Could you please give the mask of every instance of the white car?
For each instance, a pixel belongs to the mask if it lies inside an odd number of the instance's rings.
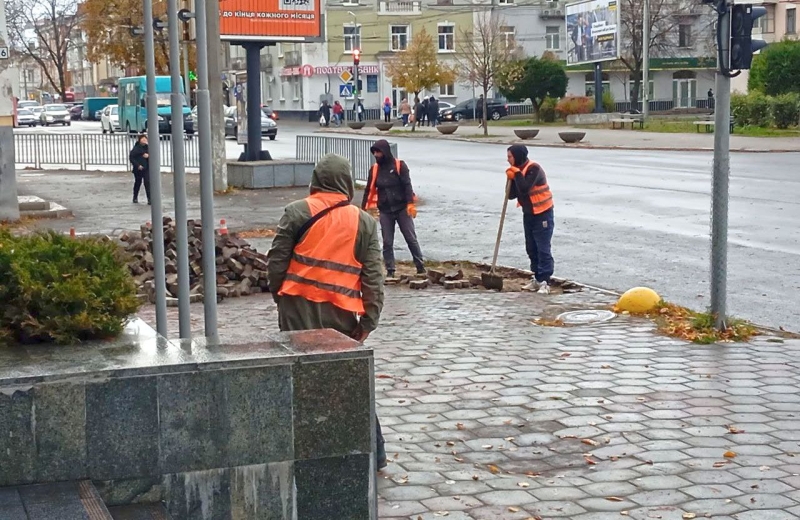
[[[41,115],[44,111],[44,107],[43,107],[39,105],[35,105],[37,106],[33,106],[27,107],[27,110],[29,110],[33,113],[37,120],[37,124],[41,124]]]
[[[38,124],[39,120],[35,114],[29,109],[22,108],[17,110],[17,126],[20,127],[24,126],[33,127]]]
[[[62,104],[49,104],[44,106],[44,109],[40,115],[41,124],[48,126],[58,124],[65,126],[71,126],[71,121],[68,108]]]
[[[104,134],[109,133],[113,133],[116,131],[121,131],[119,120],[119,110],[117,104],[107,106],[103,109],[100,117],[102,132]]]

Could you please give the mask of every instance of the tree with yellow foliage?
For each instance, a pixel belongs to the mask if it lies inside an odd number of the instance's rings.
[[[406,50],[398,52],[396,56],[387,63],[386,70],[387,76],[391,78],[394,85],[414,94],[416,102],[420,92],[431,89],[439,85],[452,83],[456,77],[455,69],[450,65],[439,61],[437,57],[437,51],[432,37],[424,29],[414,36],[410,44]],[[413,132],[416,125],[416,119],[411,128]]]

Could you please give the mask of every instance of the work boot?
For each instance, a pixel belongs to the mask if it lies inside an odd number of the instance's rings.
[[[385,445],[382,443],[378,443],[377,450],[377,455],[376,459],[377,465],[377,469],[380,470],[385,468],[388,466],[387,457],[385,449]]]
[[[395,271],[393,270],[387,270],[386,278],[395,278]]]
[[[532,278],[530,282],[524,286],[522,288],[523,291],[536,292],[539,288],[539,283],[534,279],[536,278]]]
[[[427,272],[424,266],[417,266],[416,269],[416,273],[419,274],[426,274]]]
[[[539,294],[546,295],[550,294],[550,288],[548,283],[546,282],[542,282],[539,287],[538,291],[536,292]]]

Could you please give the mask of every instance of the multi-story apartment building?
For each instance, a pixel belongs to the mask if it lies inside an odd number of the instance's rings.
[[[708,89],[714,86],[715,60],[712,42],[711,11],[698,3],[677,2],[661,9],[668,9],[669,29],[663,36],[664,44],[660,52],[656,49],[650,56],[650,98],[655,109],[688,108],[705,106]],[[522,48],[527,56],[540,56],[546,52],[552,53],[557,59],[565,61],[567,51],[573,44],[565,28],[565,1],[497,0],[496,11],[504,18],[503,26]],[[609,91],[617,102],[625,102],[631,99],[635,78],[621,61],[603,63],[603,89]],[[592,64],[567,67],[569,81],[567,94],[594,96],[594,70]],[[623,31],[621,48],[623,53],[629,46],[630,36]]]
[[[770,43],[778,42],[785,39],[798,40],[798,11],[800,7],[800,0],[755,0],[751,3],[765,8],[767,13],[756,21],[758,25],[753,31],[753,36]],[[746,94],[749,71],[744,71],[741,75],[732,80],[732,89]]]

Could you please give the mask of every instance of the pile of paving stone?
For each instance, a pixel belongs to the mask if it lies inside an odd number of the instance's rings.
[[[217,298],[245,296],[253,293],[268,292],[267,273],[267,256],[257,252],[247,241],[234,234],[221,234],[217,231],[215,238]],[[154,270],[154,260],[152,250],[153,230],[149,223],[141,226],[140,231],[132,233],[123,233],[119,238],[124,248],[131,256],[128,266],[132,275],[140,289],[140,297],[153,303],[155,299]],[[188,220],[188,243],[190,290],[191,302],[202,301],[203,296],[202,245],[202,226],[200,220]],[[164,217],[163,224],[165,251],[165,266],[168,303],[174,304],[178,293],[176,226],[175,221],[169,217]]]
[[[462,269],[447,271],[432,269],[428,269],[426,274],[419,274],[415,276],[410,276],[404,275],[397,278],[387,278],[385,283],[388,285],[408,284],[411,289],[421,290],[434,285],[441,285],[448,290],[476,287],[482,285],[482,281],[480,276],[471,276],[467,279]]]

